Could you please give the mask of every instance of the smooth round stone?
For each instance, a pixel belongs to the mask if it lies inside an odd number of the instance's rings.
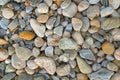
[[[62,2],[61,7],[63,9],[67,8],[67,6],[68,8],[71,3],[71,0],[64,0],[64,2]]]
[[[32,53],[30,49],[23,47],[19,47],[15,49],[16,54],[18,58],[24,61],[28,60],[32,55]]]
[[[63,26],[56,26],[58,27],[54,28],[54,34],[58,34],[56,35],[62,36],[63,32]]]
[[[39,48],[34,47],[32,50],[32,55],[35,57],[39,56],[40,52]]]
[[[58,67],[57,66],[56,73],[60,76],[65,76],[69,74],[70,74],[70,65],[66,64],[68,65],[62,65]]]
[[[89,80],[88,76],[85,74],[79,73],[81,74],[77,74],[77,80]]]
[[[8,52],[6,52],[8,51],[3,48],[0,48],[0,61],[2,61],[6,60],[9,56]]]
[[[39,57],[34,60],[36,64],[40,66],[40,67],[45,69],[49,74],[53,75],[54,74],[56,70],[56,66],[55,62],[52,58],[46,57]]]
[[[120,0],[108,0],[110,5],[113,5],[111,6],[115,9],[119,8],[120,4]]]
[[[115,59],[120,60],[120,48],[118,48],[117,50],[116,48],[114,55]]]
[[[14,12],[10,9],[8,8],[4,8],[3,10],[2,8],[2,13],[3,17],[7,18],[8,19],[12,18],[14,16]]]
[[[27,62],[27,66],[31,69],[33,70],[34,69],[38,68],[38,65],[33,61],[35,60],[28,60]]]
[[[111,62],[110,61],[107,65],[107,68],[112,71],[118,71],[119,67],[118,69],[118,66]]]
[[[13,56],[12,54],[11,62],[12,66],[16,69],[20,69],[25,68],[26,64],[25,61],[19,59],[15,53]]]
[[[68,8],[63,9],[62,14],[67,17],[71,17],[75,16],[75,15],[77,12],[77,7],[75,3],[72,3],[68,6],[70,7],[66,7]]]
[[[40,23],[46,23],[49,17],[50,16],[44,14],[42,15],[41,15],[37,17],[37,21]]]
[[[48,46],[45,50],[45,55],[48,56],[53,56],[53,47],[52,46]]]
[[[115,73],[111,78],[110,80],[119,80],[120,78],[120,73]]]
[[[42,47],[43,46],[45,42],[41,37],[37,37],[34,41],[35,46],[38,47]]]
[[[102,45],[102,49],[105,54],[113,54],[115,50],[115,48],[113,44],[109,42],[104,42]]]
[[[89,7],[90,4],[86,1],[81,1],[78,5],[78,11],[81,12],[85,10]]]
[[[80,31],[81,27],[82,27],[83,23],[80,19],[76,18],[72,18],[72,22],[71,20],[73,27],[73,29],[76,31]]]
[[[25,72],[26,70],[27,74],[32,75],[35,73],[35,70],[30,69],[29,67],[25,67]]]
[[[48,8],[47,4],[43,3],[40,3],[38,6],[38,12],[41,13],[48,13],[49,7]]]

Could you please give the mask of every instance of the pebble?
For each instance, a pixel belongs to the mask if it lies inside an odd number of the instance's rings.
[[[118,71],[118,66],[111,62],[110,61],[107,65],[107,69],[113,71]]]
[[[73,26],[73,29],[76,31],[80,31],[81,27],[82,27],[83,23],[80,19],[76,18],[72,18],[71,22]]]
[[[115,73],[104,68],[103,68],[99,70],[95,72],[94,71],[91,75],[90,73],[89,79],[90,77],[90,80],[110,80],[111,76]]]
[[[101,65],[96,63],[97,64],[93,64],[92,67],[93,72],[94,71],[98,71],[97,70],[101,69]]]
[[[35,60],[28,60],[27,63],[27,67],[29,67],[29,69],[33,70],[38,68],[38,65],[33,61]]]
[[[32,75],[35,73],[35,70],[30,69],[29,67],[25,67],[25,70],[27,74]]]
[[[113,55],[107,55],[106,58],[107,60],[111,61],[115,60],[114,59]]]
[[[26,40],[32,40],[35,36],[35,34],[33,32],[29,31],[23,31],[19,33],[19,37]]]
[[[0,45],[7,45],[8,43],[9,42],[5,40],[0,38]]]
[[[3,48],[0,48],[0,61],[2,61],[6,60],[9,56],[8,52],[6,52],[8,51]]]
[[[49,17],[49,16],[45,14],[42,14],[37,17],[37,21],[40,23],[46,23]]]
[[[50,8],[46,5],[48,4],[42,3],[40,3],[37,8],[38,8],[38,12],[41,13],[48,13],[49,9]]]
[[[60,38],[58,35],[52,35],[47,37],[47,41],[48,45],[54,46],[58,46],[58,45]]]
[[[120,41],[120,32],[119,34],[120,30],[120,29],[113,29],[111,32],[112,36],[114,41]]]
[[[64,50],[67,49],[77,49],[78,47],[77,43],[73,40],[69,38],[62,38],[59,42],[59,48]]]
[[[65,76],[70,74],[70,65],[68,64],[64,65],[62,65],[58,67],[57,66],[56,73],[60,76]]]
[[[90,4],[96,4],[101,0],[88,0]]]
[[[78,45],[82,45],[84,41],[84,40],[80,32],[73,32],[72,36],[74,40],[75,40]]]
[[[86,17],[82,17],[81,21],[82,20],[83,21],[83,25],[81,29],[82,32],[86,32],[89,28],[90,26],[89,19]]]
[[[8,27],[10,30],[11,31],[12,31],[17,28],[19,24],[18,19],[16,19],[12,20],[12,21],[8,26]]]
[[[11,59],[11,63],[14,68],[16,69],[20,69],[25,68],[26,64],[25,61],[20,60],[17,56],[16,54],[13,54]]]
[[[66,31],[71,32],[72,32],[72,24],[71,23],[67,25],[65,29]]]
[[[81,57],[86,59],[95,61],[96,59],[93,53],[90,49],[83,49],[79,51],[79,54]]]
[[[92,37],[100,42],[103,42],[104,40],[103,36],[98,33],[94,33],[93,32]]]
[[[77,80],[89,80],[88,76],[85,74],[80,73],[78,74],[77,75]]]
[[[71,68],[75,68],[76,66],[76,61],[74,60],[69,60],[69,65],[70,63]]]
[[[111,6],[115,9],[119,8],[120,4],[120,0],[114,0],[116,1],[112,0],[108,0],[110,5],[113,5]]]
[[[43,24],[39,24],[35,19],[30,19],[30,24],[32,28],[39,38],[40,37],[44,37],[44,34],[46,29],[44,25]]]
[[[8,19],[4,18],[3,17],[0,21],[0,27],[4,29],[5,31],[7,29],[10,21]]]
[[[111,15],[114,11],[115,10],[111,7],[107,7],[105,8],[100,11],[101,17],[105,17]]]
[[[63,32],[63,26],[58,26],[54,28],[54,34],[57,34],[58,36],[62,36]]]
[[[62,2],[61,7],[63,9],[65,9],[70,6],[71,2],[71,0],[64,0],[64,2]]]
[[[46,47],[45,51],[45,55],[49,57],[52,56],[53,56],[53,47],[51,46],[47,46],[49,47]]]
[[[4,5],[10,1],[11,0],[0,0],[0,5]]]
[[[96,19],[94,19],[90,21],[90,24],[91,26],[99,28],[100,26],[100,21]]]
[[[39,48],[34,47],[32,50],[32,54],[34,57],[38,57],[40,53],[40,52]]]
[[[6,59],[5,62],[5,64],[10,64],[11,62],[11,60],[10,59]]]
[[[78,66],[80,71],[85,74],[88,74],[92,72],[92,68],[89,66],[91,65],[89,65],[81,58],[77,56],[77,58],[76,56]]]
[[[35,37],[34,43],[36,47],[42,47],[43,46],[45,42],[41,37],[37,37],[36,39]]]
[[[107,41],[102,44],[102,49],[105,54],[113,54],[115,50],[115,48],[113,44],[109,42],[107,42]]]
[[[25,74],[27,73],[23,73],[21,74],[16,78],[19,80],[33,80],[31,75]]]
[[[5,62],[1,62],[0,65],[0,75],[2,78],[5,74],[5,70],[6,66]]]
[[[49,74],[53,75],[55,73],[56,69],[56,65],[53,59],[52,58],[44,57],[39,57],[34,60],[36,64],[40,66],[42,68],[43,67]]]
[[[56,17],[51,17],[47,20],[46,25],[47,29],[51,29],[50,30],[53,28],[54,24],[56,21]]]
[[[81,12],[87,9],[89,6],[90,5],[88,1],[81,1],[78,5],[78,11]]]
[[[115,59],[120,60],[120,55],[119,57],[120,53],[120,48],[119,48],[115,50],[114,55]]]
[[[99,6],[95,5],[94,6],[90,6],[87,10],[87,17],[92,20],[96,17],[98,17],[100,12]],[[92,1],[93,0],[91,0],[91,1]]]
[[[2,14],[4,18],[9,19],[13,17],[14,15],[14,13],[11,9],[7,8],[3,8],[2,10]]]
[[[17,47],[15,50],[16,54],[18,58],[24,61],[28,60],[32,55],[32,53],[30,49],[23,47]]]
[[[5,75],[4,75],[2,79],[0,80],[11,80],[17,75],[14,73],[9,73]]]
[[[53,2],[53,0],[44,0],[45,3],[49,6],[51,6]]]
[[[120,25],[120,19],[118,18],[108,18],[101,23],[101,28],[104,30],[110,30],[116,28],[118,28]]]
[[[77,12],[77,8],[76,4],[72,2],[69,6],[70,7],[68,7],[64,9],[63,8],[62,14],[67,17],[71,17],[75,16],[75,15]]]
[[[16,71],[14,67],[10,64],[9,63],[6,67],[5,72],[8,73],[15,72]]]
[[[115,73],[111,78],[110,80],[119,80],[120,78],[120,73]]]
[[[85,40],[85,42],[89,45],[93,45],[94,42],[92,37],[87,37]]]

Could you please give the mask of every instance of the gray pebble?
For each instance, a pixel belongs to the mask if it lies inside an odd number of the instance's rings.
[[[23,73],[18,76],[18,80],[34,80],[31,78],[33,77],[25,73]]]
[[[101,42],[105,41],[104,40],[104,38],[98,33],[94,33],[93,32],[92,37]]]
[[[69,32],[72,32],[72,24],[70,23],[66,26],[65,30]]]
[[[3,37],[6,33],[7,32],[3,29],[0,29],[0,37]]]
[[[5,72],[5,70],[6,64],[3,62],[1,62],[0,65],[0,76],[4,76]]]
[[[8,19],[2,18],[0,21],[0,27],[6,30],[8,27],[8,25],[10,21]]]
[[[48,29],[52,29],[54,25],[54,24],[56,21],[56,17],[50,17],[47,22],[46,25],[46,26]]]
[[[0,0],[0,5],[4,5],[10,1],[11,0]]]
[[[62,36],[63,32],[63,26],[59,25],[61,26],[56,26],[58,27],[54,28],[54,34],[57,34],[58,36]]]
[[[96,71],[100,69],[101,67],[101,65],[99,64],[93,64],[92,67],[93,71]]]
[[[114,59],[113,55],[107,55],[106,58],[107,60],[111,61],[115,60]]]
[[[48,46],[45,50],[45,55],[48,56],[53,56],[53,47],[52,46]]]
[[[17,75],[14,73],[9,73],[4,76],[3,77],[1,80],[11,80]]]

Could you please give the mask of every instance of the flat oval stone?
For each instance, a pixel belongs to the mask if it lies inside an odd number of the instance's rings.
[[[78,11],[81,12],[85,10],[89,7],[89,3],[86,1],[81,1],[78,5]]]
[[[16,54],[18,58],[24,61],[29,59],[32,55],[32,53],[30,49],[23,47],[19,47],[15,49]]]
[[[63,9],[67,8],[67,6],[68,8],[71,3],[71,0],[64,0],[64,2],[62,2],[61,7]]]
[[[71,17],[75,16],[75,15],[77,12],[77,7],[75,3],[72,3],[68,6],[70,7],[66,7],[68,8],[63,9],[62,14],[67,17]]]
[[[42,37],[44,37],[44,34],[46,29],[44,25],[43,24],[39,24],[35,19],[30,19],[30,24],[32,28],[37,35],[37,36]]]
[[[12,54],[11,62],[12,66],[16,69],[20,69],[25,68],[26,64],[25,61],[20,60],[15,53],[13,56]]]
[[[12,18],[14,16],[14,12],[10,9],[8,8],[4,8],[2,11],[3,18],[4,17],[8,19]]]

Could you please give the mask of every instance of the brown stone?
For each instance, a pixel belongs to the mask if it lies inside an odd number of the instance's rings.
[[[37,21],[41,23],[46,23],[48,19],[48,15],[41,15],[37,17]]]
[[[89,80],[87,75],[80,73],[81,74],[77,74],[77,80]]]

